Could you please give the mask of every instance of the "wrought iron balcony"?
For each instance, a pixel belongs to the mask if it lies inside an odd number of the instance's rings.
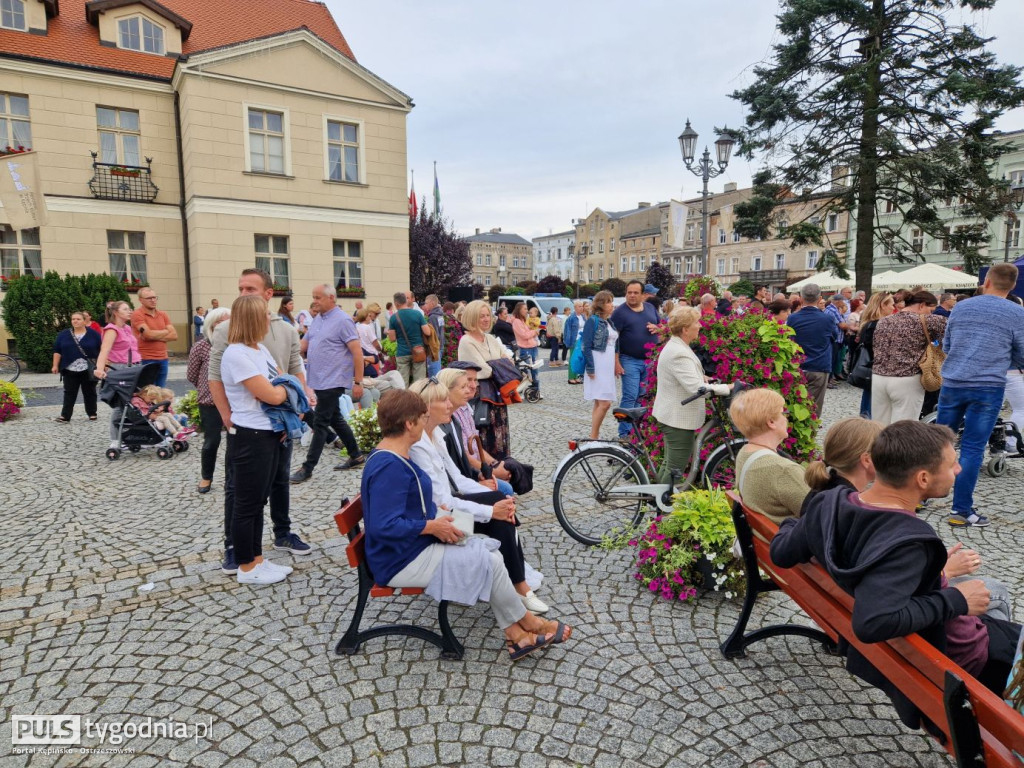
[[[770,284],[772,285],[785,284],[788,279],[788,270],[772,269],[774,270],[746,271],[739,272],[740,279],[745,279],[755,284]]]
[[[153,202],[160,190],[151,180],[151,166],[152,158],[145,158],[147,164],[145,167],[120,164],[97,162],[97,153],[92,151],[94,174],[88,185],[95,198],[136,202]]]

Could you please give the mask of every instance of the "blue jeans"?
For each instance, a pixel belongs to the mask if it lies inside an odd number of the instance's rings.
[[[160,373],[155,381],[155,385],[162,388],[166,387],[166,383],[168,375],[168,361],[166,358],[162,360],[144,360],[142,365],[156,365],[160,366]]]
[[[859,415],[871,419],[871,390],[869,386],[868,388],[863,389],[859,411]]]
[[[963,424],[960,452],[961,471],[955,480],[952,508],[954,514],[969,515],[973,510],[973,495],[987,444],[1003,404],[1005,387],[959,388],[942,385],[940,393],[936,423],[947,425],[954,431]]]
[[[622,389],[620,408],[636,408],[642,383],[646,373],[646,364],[644,360],[626,355],[620,353],[619,360],[624,372],[621,377]],[[620,437],[626,436],[631,430],[631,424],[627,422],[619,422],[618,433]]]
[[[533,347],[531,348],[520,348],[519,353],[522,359],[528,359],[532,362],[536,362],[538,358],[538,347]],[[536,369],[531,369],[531,376],[532,382],[539,389],[539,383]]]
[[[550,354],[549,361],[552,363],[559,361],[559,343],[557,337],[552,337],[549,339],[550,347]]]
[[[440,360],[436,361],[432,361],[428,359],[426,363],[426,369],[428,377],[437,375],[441,371],[442,367]]]

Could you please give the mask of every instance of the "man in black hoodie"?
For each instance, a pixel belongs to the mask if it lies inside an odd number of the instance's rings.
[[[943,574],[948,552],[932,527],[916,516],[916,507],[925,500],[947,496],[960,469],[954,447],[954,434],[946,427],[914,421],[898,421],[884,429],[870,450],[877,477],[871,488],[859,493],[843,486],[811,497],[801,518],[784,520],[770,546],[773,563],[786,569],[815,558],[838,584],[854,597],[852,628],[860,642],[873,643],[917,633],[996,693],[1002,694],[1022,626],[984,615],[991,595],[981,580],[973,579],[950,586]],[[913,729],[920,726],[920,712],[854,648],[846,645],[847,669],[889,694],[903,722]]]

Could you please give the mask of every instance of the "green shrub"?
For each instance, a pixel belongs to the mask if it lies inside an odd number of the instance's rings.
[[[734,296],[746,296],[752,299],[755,295],[756,289],[753,283],[749,280],[745,279],[740,279],[728,287]]]
[[[83,309],[89,311],[97,322],[103,326],[106,302],[116,300],[128,300],[128,293],[123,283],[113,276],[105,274],[66,275],[62,279],[56,271],[47,271],[43,277],[21,276],[10,279],[1,304],[6,329],[16,341],[19,356],[31,371],[42,372],[49,371],[52,364],[52,347],[57,334],[70,326],[70,313]]]
[[[21,408],[25,407],[25,401],[24,396],[20,389],[13,383],[4,381],[0,381],[0,423],[4,422],[20,413]]]
[[[196,390],[191,390],[176,401],[174,408],[177,414],[185,415],[189,419],[189,424],[197,429],[201,433],[203,430],[198,400],[198,394]]]
[[[375,448],[382,438],[376,414],[376,405],[370,408],[352,411],[346,419],[352,429],[361,452],[367,453]]]

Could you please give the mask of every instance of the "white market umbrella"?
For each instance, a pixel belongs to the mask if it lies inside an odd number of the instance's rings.
[[[945,289],[968,289],[978,287],[977,277],[933,263],[924,263],[902,272],[898,272],[886,279],[873,282],[873,288],[885,290],[914,287],[920,285],[925,289],[933,292]]]
[[[818,285],[823,290],[838,290],[847,285],[853,286],[853,278],[841,278],[833,271],[814,274],[792,284],[787,287],[787,292],[796,292],[801,290],[805,285],[813,283]]]

